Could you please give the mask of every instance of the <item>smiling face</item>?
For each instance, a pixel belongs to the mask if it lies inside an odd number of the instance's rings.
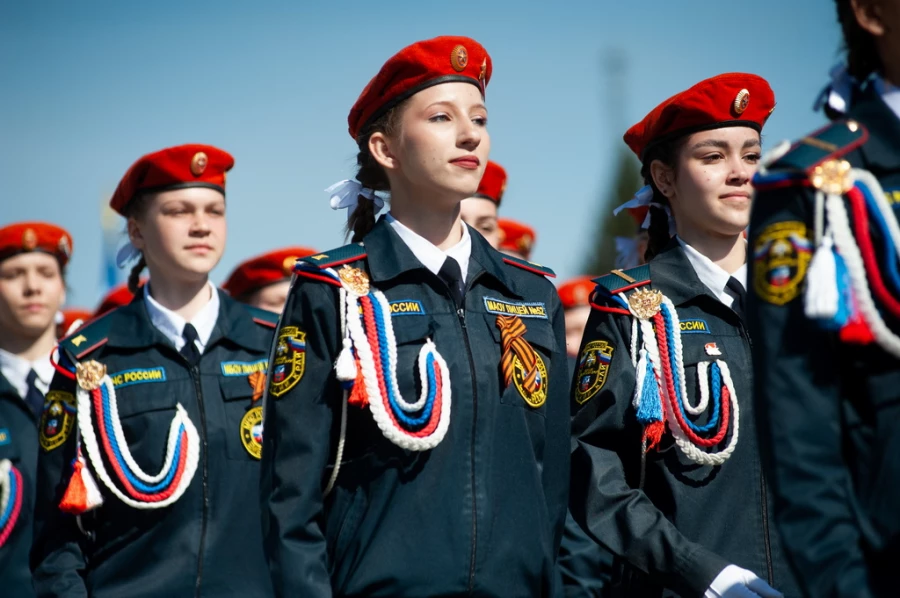
[[[226,240],[225,197],[221,192],[209,188],[192,187],[161,192],[148,199],[141,214],[129,218],[128,227],[129,235],[136,248],[142,251],[152,278],[163,277],[178,281],[193,282],[204,280],[222,257]]]
[[[655,183],[662,193],[669,199],[676,223],[679,236],[690,239],[696,232],[705,236],[734,236],[742,233],[749,223],[752,192],[751,179],[758,166],[761,148],[759,134],[751,128],[738,126],[715,129],[689,135],[681,144],[674,167],[669,167],[656,160],[651,167]]]
[[[418,92],[405,101],[397,130],[390,135],[379,132],[372,134],[369,141],[369,149],[375,159],[386,170],[392,193],[418,198],[433,198],[437,201],[451,201],[456,203],[475,194],[484,172],[490,148],[490,140],[487,130],[487,111],[479,88],[469,83],[454,82],[435,85]]]
[[[66,295],[64,282],[60,265],[55,257],[38,251],[20,254],[6,259],[0,262],[0,334],[22,339],[35,339],[46,333],[49,328],[55,328],[55,317],[65,300]]]

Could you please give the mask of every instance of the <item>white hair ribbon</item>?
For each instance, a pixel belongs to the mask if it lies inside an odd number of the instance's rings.
[[[650,206],[653,196],[653,191],[651,185],[645,185],[635,193],[632,199],[614,209],[612,214],[615,216],[619,214],[623,210]]]
[[[376,213],[384,207],[384,199],[382,194],[364,186],[358,180],[343,180],[328,187],[325,191],[330,197],[330,205],[333,210],[348,209],[348,220],[359,203],[359,197],[361,196],[373,202],[375,206]]]
[[[138,258],[141,252],[127,239],[124,244],[118,249],[116,257],[116,263],[118,268],[123,268],[130,262]]]
[[[834,111],[843,115],[848,111],[853,89],[858,86],[857,80],[848,73],[846,63],[840,62],[832,67],[829,73],[831,81],[820,93],[814,105],[814,110],[819,110],[826,105]]]

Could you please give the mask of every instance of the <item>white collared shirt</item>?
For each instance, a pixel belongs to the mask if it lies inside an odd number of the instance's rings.
[[[416,233],[394,218],[389,212],[386,216],[386,220],[420,262],[431,272],[438,274],[446,258],[452,256],[459,264],[462,275],[463,283],[466,279],[472,248],[471,236],[466,225],[462,222],[462,238],[457,244],[445,251],[440,249],[425,238]]]
[[[35,385],[44,395],[48,392],[54,373],[53,366],[48,355],[33,362],[27,360],[0,348],[0,372],[24,400],[27,390],[27,377],[32,368],[36,373]]]
[[[144,294],[147,310],[152,323],[175,346],[176,350],[181,351],[185,343],[182,334],[187,321],[176,313],[163,306],[153,298],[149,291],[152,281],[144,286]],[[197,313],[190,323],[194,326],[198,334],[198,338],[195,342],[201,354],[204,352],[218,318],[220,299],[216,287],[209,281],[208,286],[211,293],[211,297],[207,304]]]
[[[885,103],[900,120],[900,87],[895,86],[885,81],[882,77],[877,77],[875,81],[876,89],[882,99]]]
[[[730,278],[735,278],[746,290],[747,266],[745,262],[734,273],[730,274],[722,268],[678,237],[676,237],[701,282],[726,306],[731,307],[734,301],[733,297],[724,291]]]

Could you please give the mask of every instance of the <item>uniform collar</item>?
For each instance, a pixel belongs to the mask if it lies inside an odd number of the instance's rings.
[[[900,169],[900,117],[886,104],[884,99],[879,93],[877,81],[868,85],[851,108],[847,116],[856,120],[865,125],[869,133],[869,140],[859,149],[865,160],[865,166],[874,170],[890,171]]]
[[[383,216],[365,237],[363,242],[366,249],[369,274],[374,282],[388,281],[408,272],[428,269],[414,254]],[[495,250],[479,235],[471,235],[471,230],[467,230],[470,241],[470,252],[466,280],[471,281],[483,273],[492,277],[498,281],[511,293],[517,296],[522,295],[506,271],[509,267],[503,263],[501,254]]]
[[[462,231],[462,237],[460,241],[446,251],[442,250],[396,219],[392,214],[388,213],[385,217],[386,221],[415,256],[428,270],[437,275],[448,256],[457,261],[464,278],[464,283],[467,277],[472,245],[468,228],[461,221]]]
[[[173,346],[172,340],[168,338],[151,322],[147,303],[143,293],[138,293],[132,302],[115,310],[106,316],[109,320],[107,342],[110,347],[141,348],[156,345]],[[218,305],[218,313],[212,330],[205,345],[211,347],[220,342],[227,342],[256,351],[267,351],[270,337],[265,334],[260,334],[261,328],[253,322],[253,317],[244,305],[216,289]]]
[[[704,295],[720,303],[719,298],[700,279],[677,238],[673,237],[663,250],[648,263],[653,288],[660,290],[665,295],[677,306]]]
[[[677,241],[684,252],[685,256],[690,263],[699,280],[724,304],[731,307],[734,300],[732,296],[725,292],[727,283],[732,277],[738,280],[746,290],[747,267],[745,263],[731,275],[718,265],[680,238],[676,236]]]
[[[48,390],[54,373],[54,369],[48,355],[33,362],[27,360],[0,348],[0,372],[3,376],[19,395],[24,398],[27,392],[27,384],[26,379],[30,371],[34,369],[37,376],[35,384],[40,391],[45,394]]]
[[[155,300],[150,293],[151,281],[143,286],[143,291],[147,312],[153,325],[180,351],[184,347],[183,331],[187,321],[178,314],[165,307]],[[210,291],[210,299],[207,303],[195,316],[190,323],[197,329],[198,337],[196,343],[201,354],[203,353],[209,343],[210,338],[218,317],[220,304],[218,291],[212,283],[208,281],[207,285]]]

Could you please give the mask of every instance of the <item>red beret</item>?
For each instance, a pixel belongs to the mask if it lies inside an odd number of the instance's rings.
[[[71,235],[65,230],[52,224],[41,222],[22,222],[8,225],[0,229],[0,261],[21,253],[37,251],[48,253],[56,257],[62,267],[67,264],[72,252],[73,245]]]
[[[493,201],[499,206],[506,188],[507,180],[507,174],[504,168],[495,162],[488,160],[483,177],[476,192],[475,196],[484,198]]]
[[[534,229],[522,223],[508,219],[501,218],[497,221],[500,231],[500,242],[499,249],[513,251],[520,253],[528,259],[536,239],[536,235]]]
[[[491,59],[486,50],[477,42],[467,37],[451,36],[443,36],[417,42],[401,50],[387,61],[376,76],[367,85],[351,109],[348,120],[350,134],[355,140],[369,123],[382,115],[391,108],[417,92],[434,85],[450,82],[468,82],[479,86],[483,93],[491,77],[492,69]]]
[[[89,310],[82,308],[67,308],[62,310],[63,320],[59,328],[63,336],[66,335],[73,324],[77,319],[82,321],[81,327],[82,326],[93,318],[94,314]]]
[[[583,276],[571,279],[562,284],[558,288],[558,292],[564,309],[570,309],[575,307],[588,305],[591,294],[596,285],[590,276]]]
[[[198,144],[187,144],[164,149],[144,156],[132,165],[121,180],[110,201],[110,207],[123,216],[125,207],[138,193],[145,191],[152,192],[189,187],[206,187],[225,192],[226,173],[234,166],[234,159],[230,154],[213,146]]]
[[[290,279],[296,260],[300,258],[315,254],[315,250],[303,247],[292,247],[276,250],[256,257],[242,263],[236,267],[222,287],[226,291],[233,297],[241,297],[247,293],[255,291],[275,282]]]
[[[760,131],[775,107],[775,95],[766,80],[756,75],[741,73],[726,73],[700,82],[689,89],[673,96],[656,107],[640,122],[631,127],[624,135],[624,141],[642,161],[646,150],[658,143],[700,131],[733,126],[746,126]]]
[[[100,304],[94,313],[94,317],[98,317],[116,308],[129,304],[134,296],[129,289],[127,284],[122,284],[112,289],[102,300]],[[140,284],[143,285],[147,280],[142,280]]]

